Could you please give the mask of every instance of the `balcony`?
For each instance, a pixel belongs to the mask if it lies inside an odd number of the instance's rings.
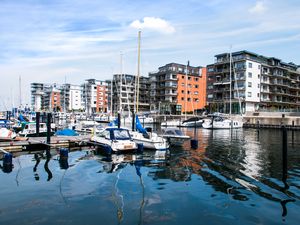
[[[225,79],[221,80],[217,80],[212,84],[215,85],[221,85],[230,84],[230,80],[228,79]]]

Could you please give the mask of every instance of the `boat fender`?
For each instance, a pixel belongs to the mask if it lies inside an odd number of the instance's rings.
[[[137,151],[138,153],[142,153],[144,148],[144,147],[143,143],[137,143]]]
[[[109,145],[105,146],[105,150],[104,148],[106,154],[110,155],[111,153],[112,155],[112,150],[111,146],[107,146]]]

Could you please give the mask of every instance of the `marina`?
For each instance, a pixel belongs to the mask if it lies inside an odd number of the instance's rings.
[[[13,167],[11,171],[4,171],[3,162],[0,161],[2,172],[0,172],[0,193],[3,203],[0,207],[1,223],[14,224],[99,224],[99,220],[106,224],[181,224],[185,223],[196,224],[297,224],[298,218],[300,194],[299,188],[300,136],[298,131],[288,131],[285,139],[281,130],[267,129],[250,129],[216,130],[197,129],[198,148],[192,149],[188,141],[181,147],[174,147],[166,151],[146,151],[139,153],[114,154],[110,156],[104,155],[94,147],[70,148],[67,156],[52,148],[49,155],[45,154],[45,150],[14,152],[12,161]],[[194,137],[194,129],[182,128],[183,134]],[[286,142],[286,158],[283,153],[285,141]]]
[[[82,1],[0,1],[1,39],[0,69],[1,73],[0,120],[0,225],[114,225],[297,225],[300,219],[300,101],[299,27],[292,21],[300,21],[300,1],[272,1],[268,0],[238,1]]]

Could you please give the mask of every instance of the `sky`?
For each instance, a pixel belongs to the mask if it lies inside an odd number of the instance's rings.
[[[246,50],[266,56],[279,58],[286,62],[293,62],[300,66],[300,0],[249,0],[245,1],[229,0],[129,0],[0,0],[0,110],[9,110],[14,106],[30,104],[30,83],[35,82],[64,84],[62,83],[81,84],[86,79],[93,78],[101,80],[111,79],[113,74],[118,73],[137,74],[137,61],[138,31],[141,30],[141,75],[148,76],[149,72],[156,71],[159,67],[172,62],[186,64],[188,60],[192,66],[204,66],[214,63],[214,56],[223,52]]]

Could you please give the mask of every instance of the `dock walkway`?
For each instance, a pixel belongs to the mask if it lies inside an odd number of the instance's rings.
[[[15,140],[0,142],[0,148],[5,150],[9,152],[28,151],[35,150],[40,150],[50,146],[52,148],[67,147],[67,148],[83,146],[89,141],[91,135],[82,135],[78,136],[52,136],[49,145],[46,141],[46,137],[31,137],[26,140],[22,141],[13,141]]]

